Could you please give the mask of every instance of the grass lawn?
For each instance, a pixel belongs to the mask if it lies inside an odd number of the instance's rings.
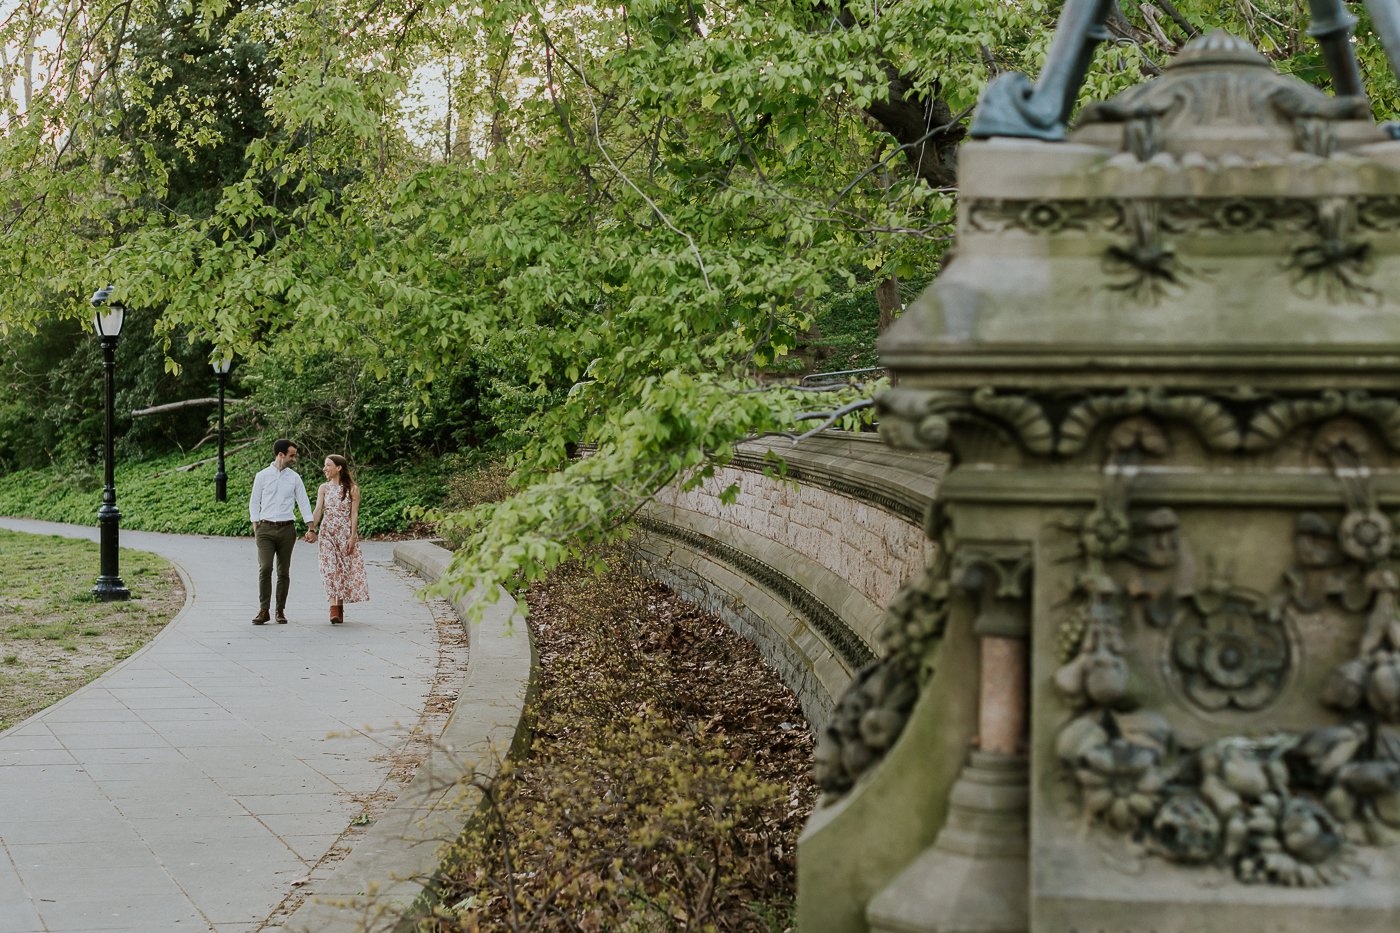
[[[83,686],[144,645],[162,629],[183,606],[185,595],[180,579],[168,561],[148,553],[122,549],[120,559],[121,577],[133,594],[126,602],[99,602],[89,593],[99,569],[99,546],[94,542],[49,536],[35,536],[0,530],[0,637],[0,730],[5,730]]]

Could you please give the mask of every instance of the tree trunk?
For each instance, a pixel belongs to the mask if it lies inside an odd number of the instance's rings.
[[[877,285],[876,290],[876,297],[879,310],[879,331],[882,335],[894,321],[902,309],[902,304],[900,298],[898,280],[896,276],[892,274]]]
[[[947,188],[956,185],[956,153],[958,144],[966,134],[966,129],[954,116],[946,101],[940,98],[936,84],[927,97],[914,93],[912,81],[893,66],[887,64],[886,71],[889,81],[889,100],[873,101],[865,111],[899,143],[912,172],[932,187]]]
[[[865,113],[898,142],[913,173],[933,188],[950,188],[956,185],[956,147],[966,134],[962,119],[956,119],[947,102],[941,96],[941,85],[936,80],[925,93],[915,92],[913,79],[887,58],[883,65],[889,93],[887,100],[876,100],[865,108]],[[832,10],[836,21],[848,29],[856,27],[856,19],[845,0],[825,0],[817,8]]]

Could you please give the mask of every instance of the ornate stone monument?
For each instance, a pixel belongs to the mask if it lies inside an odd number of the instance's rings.
[[[1102,0],[1070,0],[1039,84],[1009,75],[987,89],[962,158],[957,256],[880,345],[898,384],[880,400],[882,434],[894,446],[948,451],[954,459],[926,528],[940,547],[935,566],[888,610],[882,658],[860,675],[836,709],[818,752],[817,773],[827,794],[798,849],[801,929],[1018,933],[1291,933],[1391,931],[1400,923],[1400,219],[1400,140],[1373,120],[1347,40],[1353,23],[1339,0],[1315,0],[1313,34],[1323,43],[1336,96],[1277,73],[1250,45],[1219,31],[1193,40],[1159,77],[1067,118],[1110,6]],[[1400,44],[1395,7],[1367,2],[1393,61]]]

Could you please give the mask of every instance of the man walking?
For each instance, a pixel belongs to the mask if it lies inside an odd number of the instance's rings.
[[[271,602],[273,561],[275,555],[277,566],[276,623],[287,624],[285,608],[290,586],[290,563],[295,539],[294,506],[299,507],[304,521],[311,522],[312,510],[302,478],[290,467],[297,460],[297,447],[286,438],[274,441],[274,460],[269,466],[256,474],[249,503],[249,512],[257,546],[259,565],[259,596],[260,608],[252,623],[260,626],[270,620],[269,607]]]

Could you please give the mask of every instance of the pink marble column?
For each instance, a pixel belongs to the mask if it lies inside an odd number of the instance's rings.
[[[1020,754],[1025,744],[1027,713],[1028,654],[1026,640],[985,635],[980,641],[981,673],[979,715],[980,750],[986,753],[1012,755]]]

